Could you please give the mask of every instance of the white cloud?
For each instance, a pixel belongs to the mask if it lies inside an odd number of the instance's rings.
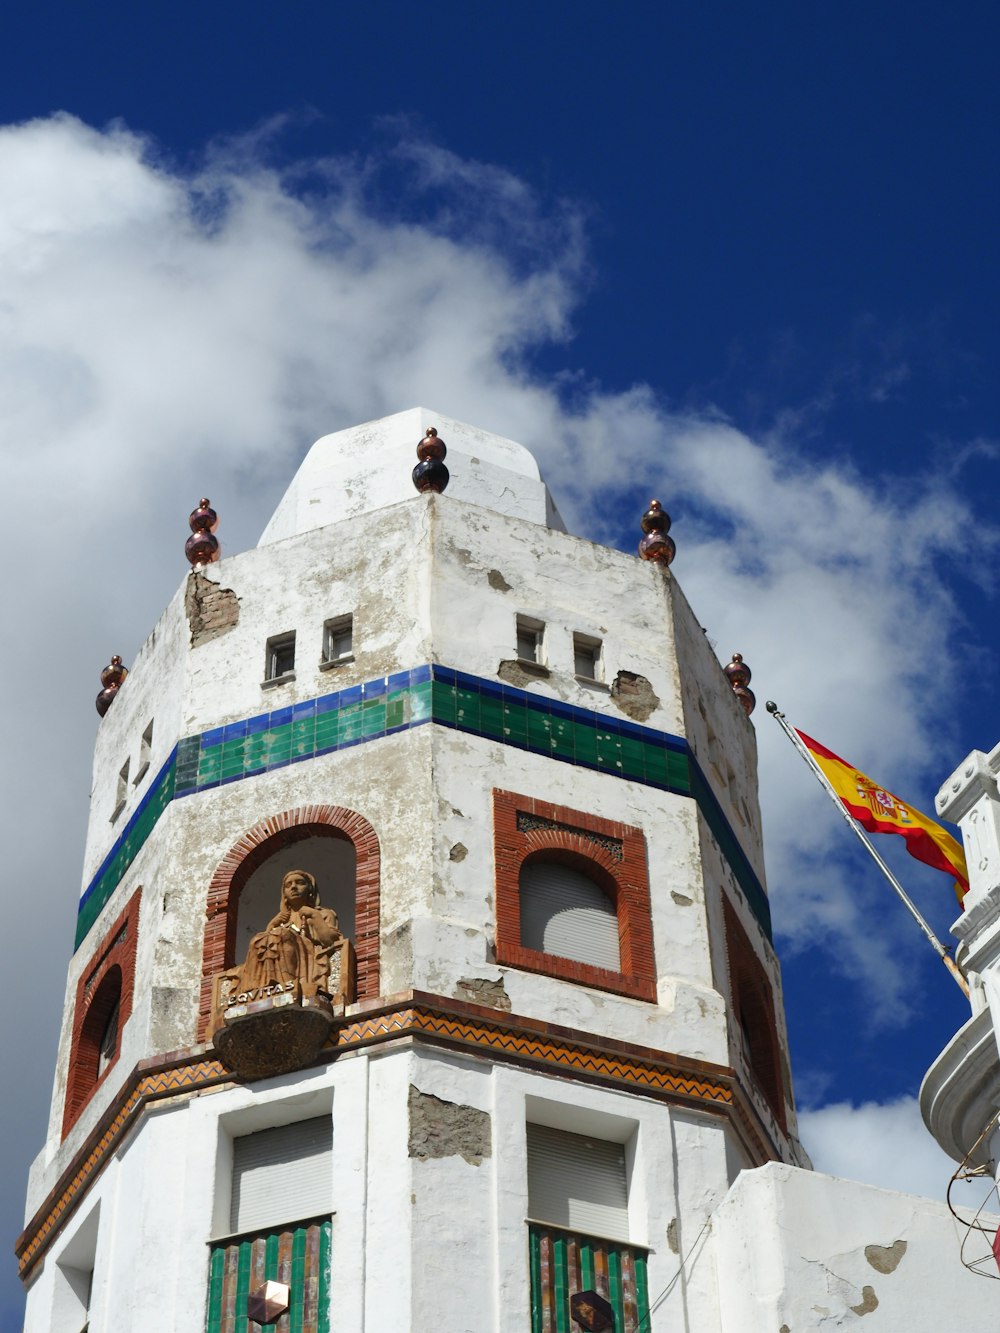
[[[923,1124],[916,1097],[903,1097],[883,1103],[871,1101],[856,1105],[843,1101],[799,1113],[799,1134],[818,1171],[875,1185],[883,1188],[917,1194],[944,1202],[949,1182],[957,1166],[932,1139]],[[967,1208],[977,1208],[987,1192],[988,1184],[958,1182],[952,1192],[952,1202]]]
[[[523,183],[500,169],[464,160],[431,145],[402,141],[378,157],[300,165],[285,175],[266,164],[267,133],[213,149],[200,169],[186,175],[163,161],[152,144],[119,126],[101,133],[65,116],[0,130],[0,176],[9,183],[0,220],[0,427],[8,487],[23,526],[5,631],[7,661],[32,654],[32,689],[59,707],[60,743],[22,738],[36,782],[63,782],[72,763],[79,789],[98,669],[111,651],[133,652],[181,576],[184,517],[199,493],[209,492],[222,510],[224,550],[251,545],[303,449],[319,433],[423,400],[522,440],[537,451],[564,510],[582,533],[620,537],[622,504],[637,512],[654,490],[674,512],[678,577],[713,638],[749,660],[761,695],[776,697],[796,722],[925,806],[940,772],[926,784],[928,718],[952,680],[947,642],[960,622],[947,566],[969,512],[949,478],[860,476],[835,460],[811,458],[786,418],[767,438],[752,438],[708,407],[700,414],[674,412],[648,385],[612,392],[581,379],[543,383],[527,369],[531,349],[568,336],[585,272],[578,212],[561,205],[546,212]],[[869,972],[905,1013],[896,926],[866,938],[840,872],[816,861],[845,836],[762,709],[757,714],[773,886],[780,922],[798,942],[836,939],[846,968]],[[7,779],[5,808],[31,827],[22,769]],[[387,179],[397,188],[391,213],[384,206]],[[69,853],[59,883],[75,877]]]
[[[0,177],[9,183],[0,220],[0,431],[9,491],[26,526],[4,626],[7,660],[32,655],[32,689],[59,710],[57,727],[29,741],[27,720],[16,722],[28,765],[6,779],[5,809],[30,830],[32,788],[80,790],[99,668],[113,650],[132,654],[181,577],[185,514],[199,494],[210,493],[222,511],[224,550],[251,545],[303,450],[318,433],[423,401],[521,440],[537,451],[563,509],[580,532],[620,538],[622,505],[638,512],[654,490],[676,514],[677,576],[714,640],[750,661],[760,695],[778,698],[792,719],[918,802],[929,758],[926,721],[951,682],[948,640],[960,622],[947,565],[969,511],[948,477],[861,477],[835,460],[812,458],[785,417],[768,437],[754,439],[712,410],[678,414],[648,385],[613,392],[578,377],[542,382],[527,369],[532,349],[568,337],[586,272],[578,212],[561,204],[545,211],[524,184],[504,171],[406,140],[373,157],[301,164],[285,175],[265,162],[269,131],[211,150],[200,169],[186,174],[163,161],[153,144],[119,126],[102,132],[65,116],[0,130]],[[757,714],[772,883],[779,922],[794,942],[835,942],[845,969],[868,975],[905,1017],[906,922],[890,922],[875,935],[859,929],[859,905],[826,855],[845,837],[762,708]],[[69,850],[58,875],[62,918],[76,863]]]
[[[739,648],[753,667],[759,696],[777,698],[796,722],[916,801],[941,779],[925,741],[933,708],[938,744],[948,735],[940,704],[954,672],[948,642],[960,622],[948,566],[970,514],[951,477],[928,474],[902,482],[811,457],[787,415],[768,437],[754,439],[712,410],[678,414],[648,385],[613,392],[574,373],[546,382],[530,373],[531,352],[549,342],[567,343],[588,276],[579,210],[560,204],[546,208],[512,175],[406,140],[379,156],[304,164],[284,174],[267,163],[267,134],[213,149],[195,172],[166,163],[153,144],[119,126],[101,132],[66,116],[0,129],[0,437],[7,496],[6,612],[1,625],[9,691],[8,764],[0,785],[8,882],[32,885],[34,904],[68,952],[77,891],[99,670],[115,650],[130,658],[185,573],[186,514],[203,493],[219,507],[224,551],[252,546],[305,448],[321,433],[423,402],[522,441],[537,453],[564,512],[578,532],[601,539],[621,536],[622,505],[637,516],[654,492],[674,512],[678,578],[723,653]],[[826,855],[843,835],[761,707],[757,715],[776,913],[792,940],[838,949],[842,966],[881,990],[881,1012],[905,1018],[906,924],[861,929],[858,902]],[[53,1032],[62,1001],[60,968],[53,967],[27,1024],[12,1035],[14,1066],[41,1071],[30,1092],[34,1117],[47,1098],[50,1052],[38,1048],[38,1031]],[[5,933],[4,977],[15,990],[38,964],[18,954],[18,932]],[[10,1197],[20,1195],[21,1162],[38,1144],[16,1141]],[[980,552],[997,544],[980,526]]]

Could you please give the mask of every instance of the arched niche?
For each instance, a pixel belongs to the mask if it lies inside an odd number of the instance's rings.
[[[208,1033],[212,1002],[213,976],[240,959],[239,949],[277,913],[282,875],[290,869],[305,869],[317,875],[321,902],[338,912],[341,930],[352,939],[357,961],[357,1000],[379,996],[379,898],[380,856],[378,840],[373,827],[359,813],[340,806],[313,805],[282,812],[251,827],[227,852],[211,880],[207,901],[198,1030],[199,1041]],[[350,870],[353,857],[353,898]]]
[[[244,958],[252,936],[263,930],[278,910],[282,877],[293,868],[305,870],[316,878],[321,905],[337,912],[341,933],[355,942],[357,852],[349,838],[313,835],[278,849],[250,875],[240,894],[237,909],[233,962]]]
[[[137,889],[117,919],[110,924],[77,984],[63,1120],[63,1136],[67,1134],[98,1087],[111,1075],[120,1054],[123,1031],[131,1015],[138,933],[138,920],[141,889]]]

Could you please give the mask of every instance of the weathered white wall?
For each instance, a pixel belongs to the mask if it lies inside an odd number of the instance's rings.
[[[406,1329],[418,1333],[524,1333],[530,1304],[527,1256],[527,1177],[525,1124],[532,1121],[623,1141],[629,1164],[629,1224],[632,1243],[649,1247],[649,1290],[657,1294],[676,1276],[680,1252],[693,1241],[727,1189],[722,1129],[717,1121],[643,1098],[400,1042],[344,1059],[329,1066],[173,1103],[152,1112],[89,1191],[89,1198],[53,1245],[28,1295],[26,1333],[61,1327],[52,1319],[60,1267],[94,1206],[100,1207],[91,1333],[140,1326],[149,1333],[171,1333],[203,1326],[208,1267],[207,1239],[227,1234],[233,1136],[317,1115],[332,1114],[333,1326],[357,1330]],[[411,1088],[471,1118],[485,1152],[462,1156],[469,1140],[441,1134],[426,1157],[407,1108]],[[695,1329],[717,1327],[718,1296],[710,1254],[700,1254],[669,1309],[684,1305]]]
[[[856,1327],[863,1317],[865,1332],[941,1333],[946,1329],[995,1327],[1000,1310],[997,1283],[970,1273],[958,1259],[963,1229],[943,1204],[773,1163],[741,1174],[712,1221],[721,1303],[720,1333],[771,1333]]]
[[[780,997],[778,968],[692,800],[441,727],[425,726],[176,800],[164,814],[69,968],[66,1012],[47,1143],[32,1173],[27,1214],[32,1214],[118,1094],[137,1062],[194,1043],[208,884],[225,853],[254,823],[294,807],[321,802],[355,809],[373,825],[381,847],[381,992],[417,989],[468,999],[463,981],[502,981],[514,1013],[723,1065],[736,1057],[727,1022],[728,984],[718,902],[728,889]],[[191,646],[187,578],[134,662],[129,680],[99,728],[84,877],[87,884],[176,740],[188,735],[433,660],[492,680],[515,657],[517,614],[544,620],[543,675],[521,681],[531,693],[626,717],[608,688],[620,670],[644,678],[657,701],[642,723],[689,739],[745,851],[762,876],[754,733],[671,574],[562,532],[530,454],[514,443],[417,410],[318,442],[257,547],[212,566],[202,578],[238,598],[239,621],[210,641]],[[641,1097],[400,1044],[308,1072],[166,1105],[150,1115],[89,1193],[102,1207],[93,1330],[136,1310],[146,1330],[196,1327],[205,1286],[207,1237],[225,1227],[231,1135],[331,1108],[334,1120],[334,1302],[343,1328],[523,1330],[527,1310],[525,1120],[624,1134],[631,1161],[630,1218],[636,1243],[649,1244],[651,1292],[670,1283],[688,1246],[697,1248],[671,1299],[696,1329],[715,1329],[720,1317],[713,1245],[703,1228],[741,1163],[734,1135],[718,1120]],[[650,1004],[495,965],[492,789],[502,788],[643,828],[648,855],[659,1004]],[[134,1004],[116,1064],[63,1143],[60,1138],[73,998],[108,925],[140,884],[143,892]],[[411,1088],[490,1118],[493,1152],[474,1163],[453,1152],[421,1161],[410,1156],[407,1106]],[[448,445],[453,483],[445,496],[416,495],[409,480],[416,443],[427,424],[437,424]],[[109,824],[119,769],[151,717],[156,719],[151,770],[114,825]],[[49,1328],[60,1247],[71,1243],[75,1219],[46,1260],[29,1298],[29,1330]],[[348,613],[354,616],[354,661],[320,671],[324,621]],[[295,679],[262,689],[267,638],[296,630]],[[574,678],[573,632],[602,639],[604,686]]]

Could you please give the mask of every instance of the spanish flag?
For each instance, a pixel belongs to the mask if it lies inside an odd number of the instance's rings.
[[[799,737],[851,816],[869,833],[894,833],[904,837],[910,854],[917,859],[955,877],[956,893],[961,904],[968,887],[968,872],[962,848],[945,829],[873,782],[861,772],[803,732],[797,731]]]

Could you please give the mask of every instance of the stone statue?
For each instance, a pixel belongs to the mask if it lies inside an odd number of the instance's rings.
[[[282,879],[280,910],[250,942],[245,962],[214,974],[211,1018],[208,1034],[222,1063],[240,1078],[253,1080],[301,1067],[317,1057],[337,1017],[355,998],[355,958],[350,940],[341,933],[336,912],[320,905],[315,876],[301,869],[289,870]]]
[[[330,994],[331,954],[343,940],[335,911],[320,906],[316,878],[304,870],[289,870],[282,879],[280,909],[263,930],[251,939],[245,963],[230,973],[236,994],[262,998],[284,992],[292,992],[297,1000]]]

